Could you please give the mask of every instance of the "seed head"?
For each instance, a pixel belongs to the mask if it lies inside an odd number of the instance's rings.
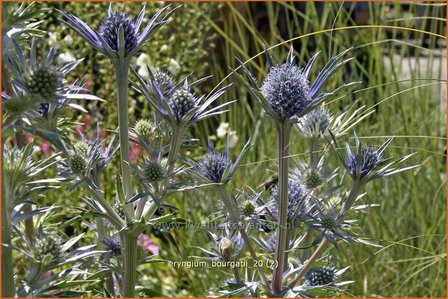
[[[174,113],[177,117],[179,119],[180,119],[187,114],[190,110],[194,108],[196,99],[192,93],[185,89],[180,89],[175,91],[171,97],[169,104]]]
[[[311,102],[311,98],[309,94],[310,90],[309,83],[302,69],[295,65],[287,63],[272,67],[266,77],[261,88],[261,92],[274,111],[283,119],[288,119],[300,112]]]
[[[44,100],[51,102],[55,102],[58,97],[57,92],[62,86],[62,81],[60,73],[56,70],[50,67],[45,66],[41,66],[36,69],[31,71],[28,78],[26,82],[26,88],[30,93],[34,95],[38,95]]]
[[[310,270],[306,273],[305,277],[309,285],[313,286],[317,286],[326,285],[333,283],[335,279],[335,271],[334,267],[326,266],[320,266],[322,267],[317,267]]]
[[[149,161],[149,160],[145,162],[143,171],[144,175],[144,178],[149,182],[156,182],[162,179],[165,173],[165,169],[164,168],[159,162],[155,161]]]
[[[36,239],[31,251],[33,256],[36,261],[41,263],[46,266],[54,265],[58,263],[61,259],[61,239],[56,234],[52,233],[47,233],[41,237]]]
[[[70,166],[71,168],[74,173],[79,174],[86,170],[86,166],[87,168],[85,157],[77,153],[74,153],[70,159]]]
[[[138,34],[134,23],[126,14],[122,13],[113,13],[105,18],[99,28],[99,32],[110,48],[115,51],[118,51],[118,45],[119,29],[122,25],[124,32],[125,50],[129,51],[136,47],[137,45]]]
[[[198,169],[201,174],[210,181],[216,183],[220,183],[223,178],[224,172],[230,161],[223,155],[215,151],[211,151],[201,160],[198,166]]]

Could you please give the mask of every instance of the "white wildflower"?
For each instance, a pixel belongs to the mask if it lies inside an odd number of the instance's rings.
[[[170,59],[168,68],[167,68],[169,72],[175,75],[178,71],[180,68],[180,66],[178,62],[174,59]]]
[[[217,137],[222,138],[226,136],[228,131],[229,131],[230,127],[229,128],[229,123],[225,122],[222,122],[218,128],[217,131]]]

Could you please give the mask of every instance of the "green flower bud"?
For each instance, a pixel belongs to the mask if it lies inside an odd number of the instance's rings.
[[[335,279],[335,272],[334,267],[324,266],[320,267],[317,267],[310,270],[306,273],[305,277],[309,285],[314,286],[327,285],[332,283]]]
[[[40,238],[37,238],[34,244],[33,243],[32,254],[36,262],[40,263],[46,266],[54,265],[60,262],[62,253],[61,250],[61,239],[56,234],[50,233],[52,234],[47,234]]]
[[[243,202],[241,210],[242,210],[244,216],[249,216],[253,215],[255,211],[255,207],[251,200],[247,200]]]
[[[75,153],[81,156],[86,157],[89,153],[89,145],[86,143],[82,141],[78,141],[80,142],[75,143],[73,147]]]
[[[163,166],[159,163],[155,161],[146,161],[143,171],[145,179],[149,182],[156,182],[162,179],[165,173]]]
[[[21,96],[17,96],[9,99],[4,102],[4,107],[5,111],[15,116],[22,114],[30,107],[30,102],[28,98],[26,97]]]
[[[137,121],[134,127],[134,130],[138,136],[140,138],[144,139],[148,139],[150,136],[154,131],[154,126],[150,121],[143,119],[141,119]]]
[[[313,170],[310,170],[307,175],[305,184],[308,189],[312,189],[316,188],[322,184],[322,179],[320,175],[317,171]]]
[[[57,100],[57,92],[62,84],[59,73],[55,69],[44,66],[42,66],[32,71],[26,83],[26,88],[31,94],[38,95],[44,100],[51,102]]]
[[[79,174],[86,170],[86,166],[87,168],[86,162],[84,157],[77,153],[76,153],[71,157],[70,162],[70,166],[73,172]]]

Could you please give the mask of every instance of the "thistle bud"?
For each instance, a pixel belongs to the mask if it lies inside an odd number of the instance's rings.
[[[89,153],[89,145],[86,143],[82,141],[78,141],[80,142],[76,142],[73,147],[75,153],[81,156],[86,157]]]
[[[302,111],[312,100],[309,94],[310,92],[310,88],[309,83],[303,70],[297,66],[289,63],[284,63],[284,64],[272,67],[266,77],[261,88],[261,91],[274,112],[278,114],[283,119],[289,119]]]
[[[219,243],[219,252],[220,252],[223,259],[227,262],[231,261],[234,251],[234,245],[232,241],[225,237],[222,237]]]
[[[60,74],[54,69],[49,67],[41,66],[31,72],[28,79],[26,83],[26,88],[31,94],[35,95],[39,95],[44,100],[52,102],[57,100],[57,91],[62,87],[62,82]]]
[[[4,108],[9,114],[14,115],[18,115],[22,114],[29,108],[30,102],[27,97],[21,96],[17,96],[7,99],[4,103]]]
[[[56,264],[60,262],[62,253],[61,250],[61,239],[55,234],[44,234],[41,238],[37,238],[33,246],[32,251],[33,256],[36,261],[46,266],[51,266]]]
[[[321,267],[317,267],[310,270],[306,273],[305,277],[309,285],[313,286],[317,286],[326,285],[333,283],[335,279],[335,272],[334,267],[327,266],[323,266]]]
[[[211,182],[218,183],[223,179],[224,172],[230,161],[223,155],[214,151],[207,154],[200,162],[198,166],[198,169],[201,174]]]
[[[150,136],[154,131],[154,126],[150,121],[143,119],[141,119],[137,121],[134,127],[134,130],[138,137],[144,140],[148,139]]]
[[[324,229],[330,230],[334,229],[337,225],[336,220],[335,221],[334,217],[328,216],[322,217],[321,224]]]
[[[85,171],[86,167],[87,167],[85,159],[83,156],[77,153],[73,153],[75,154],[70,158],[70,166],[73,172],[79,174]]]
[[[165,173],[165,169],[163,167],[159,162],[153,161],[146,161],[143,169],[144,177],[148,182],[156,182],[162,179]]]
[[[320,175],[317,171],[313,170],[310,170],[307,174],[305,180],[305,184],[308,189],[312,189],[316,188],[322,184],[322,179]]]
[[[158,70],[154,73],[154,78],[160,89],[163,95],[164,94],[165,94],[173,89],[175,85],[175,82],[173,78],[169,73]]]
[[[247,200],[243,202],[241,210],[242,210],[244,216],[250,216],[254,214],[255,212],[255,207],[251,200]]]
[[[180,89],[175,91],[171,97],[169,104],[174,113],[177,117],[179,119],[180,119],[186,115],[189,111],[194,108],[196,99],[192,93],[185,89]]]

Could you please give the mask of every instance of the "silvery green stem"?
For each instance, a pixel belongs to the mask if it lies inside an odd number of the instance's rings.
[[[241,284],[242,283],[240,274],[238,270],[238,268],[234,267],[232,267],[232,271],[235,279],[235,281],[237,284]]]
[[[101,207],[103,207],[107,214],[110,218],[111,223],[115,226],[117,230],[121,230],[125,225],[126,224],[106,200],[103,195],[100,191],[88,185],[88,191],[89,189],[91,195],[100,203]]]
[[[287,219],[288,197],[288,152],[289,140],[291,125],[285,122],[275,124],[277,125],[278,150],[278,221],[277,219],[278,229],[275,255],[276,267],[273,274],[272,289],[274,294],[279,294],[282,290],[283,274],[286,261],[287,239]]]
[[[184,132],[184,128],[182,127],[178,127],[180,128],[174,128],[172,134],[170,142],[170,148],[167,161],[167,165],[169,166],[167,173],[168,178],[174,168],[174,165],[176,161],[180,148],[182,140],[182,136]]]
[[[224,184],[219,187],[220,191],[222,200],[230,216],[232,221],[236,224],[240,224],[240,217],[237,211],[232,204],[231,199],[228,194],[226,189],[226,185]],[[240,233],[245,242],[251,256],[254,261],[258,260],[257,255],[252,245],[250,237],[247,234],[243,226],[239,230]],[[262,267],[257,268],[261,280],[267,289],[268,293],[270,293],[269,283]]]
[[[323,252],[328,241],[326,237],[324,237],[315,251],[312,256],[308,259],[306,263],[301,269],[299,272],[289,284],[288,287],[291,289],[302,279],[311,267],[315,260],[320,257],[320,256]]]
[[[129,128],[128,115],[128,83],[129,61],[122,59],[117,59],[114,63],[116,79],[118,99],[118,121],[119,131],[120,153],[121,173],[123,181],[124,193],[126,201],[132,197],[132,181],[129,157],[129,139],[128,132]],[[125,213],[128,219],[134,219],[133,203],[124,206]]]
[[[342,220],[345,215],[351,208],[356,200],[358,196],[359,191],[361,187],[361,183],[354,180],[352,188],[347,198],[343,204],[342,208],[338,216],[337,220],[340,221]]]
[[[146,219],[147,218],[151,218],[154,214],[157,211],[158,207],[154,200],[153,200],[150,205],[145,205],[145,206],[142,213],[142,217]]]
[[[123,266],[123,282],[121,294],[123,298],[130,298],[134,297],[135,291],[136,274],[137,260],[137,236],[135,236],[126,231],[122,231],[120,234],[121,243],[123,247],[122,246]]]
[[[33,243],[35,234],[34,227],[33,217],[31,217],[24,220],[25,229],[25,233],[27,240],[31,243]],[[32,207],[31,204],[25,204],[25,205],[23,209],[24,213],[28,213],[32,211]]]
[[[104,219],[98,217],[97,219],[96,217],[96,225],[98,236],[98,246],[99,250],[104,250],[106,246],[102,243],[108,236],[107,228],[106,228],[105,224]],[[104,280],[105,286],[107,290],[110,294],[114,294],[114,287],[113,282],[112,275],[113,274],[109,273],[105,275]],[[98,168],[94,170],[93,179],[93,180],[96,186],[101,190],[100,172]]]
[[[309,141],[310,149],[310,168],[312,169],[316,169],[319,160],[318,149],[318,139],[314,137],[313,136],[310,142]]]
[[[327,243],[328,243],[328,239],[324,236],[324,237],[315,251],[312,256],[308,259],[306,263],[296,275],[293,280],[289,283],[288,287],[291,289],[304,277],[307,272],[311,267],[315,260],[318,259],[323,252]],[[357,198],[360,186],[356,182],[352,187],[349,195],[345,203],[353,203]],[[337,222],[341,222],[346,214],[345,209],[343,208],[337,219]],[[350,205],[349,209],[352,206]],[[344,207],[346,206],[344,203]]]
[[[2,242],[5,246],[2,246],[2,273],[1,277],[2,283],[2,289],[1,294],[3,298],[10,297],[15,297],[15,291],[13,265],[12,248],[5,247],[11,244],[11,226],[10,211],[8,201],[12,202],[14,194],[10,188],[5,184],[3,179],[3,187],[4,187],[2,199]]]

